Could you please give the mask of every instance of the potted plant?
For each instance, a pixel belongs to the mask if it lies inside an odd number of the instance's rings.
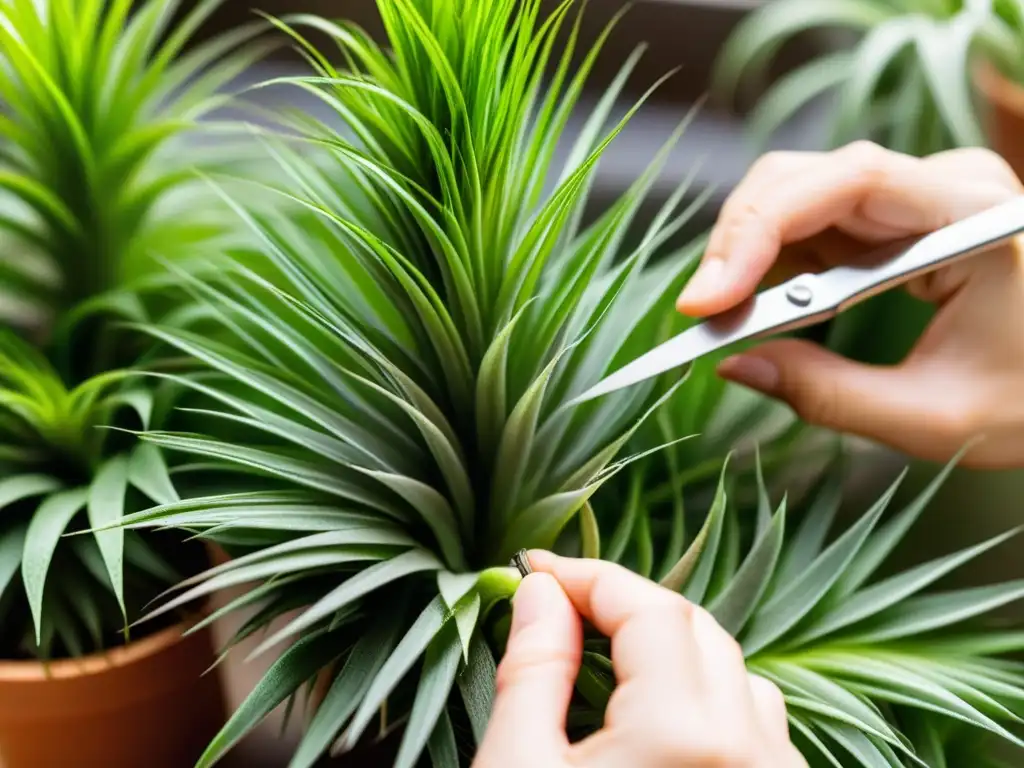
[[[217,676],[201,674],[215,661],[209,633],[181,637],[199,616],[179,612],[138,633],[126,627],[167,585],[209,566],[201,543],[182,544],[180,533],[96,531],[130,511],[180,498],[161,454],[124,431],[153,427],[165,420],[175,387],[138,376],[137,364],[153,359],[150,339],[124,330],[119,323],[163,317],[176,324],[190,321],[166,301],[170,291],[132,291],[162,283],[163,261],[182,260],[200,243],[230,243],[238,229],[191,167],[231,163],[226,146],[181,150],[197,119],[221,102],[217,91],[264,49],[252,25],[182,53],[185,45],[218,3],[202,2],[172,26],[179,3],[48,0],[0,4],[0,354],[0,763],[7,768],[33,768],[40,765],[177,766],[194,759],[224,720],[224,703]]]
[[[775,679],[786,692],[799,745],[815,764],[870,766],[942,761],[979,733],[1018,745],[1007,725],[1021,714],[1022,671],[1002,656],[1020,649],[1017,633],[976,634],[969,622],[1022,596],[1020,582],[949,593],[930,591],[940,577],[1003,542],[1007,535],[893,576],[878,570],[923,511],[940,480],[898,514],[886,512],[895,487],[849,525],[835,522],[842,495],[838,475],[806,472],[820,489],[793,506],[764,480],[770,457],[783,468],[815,434],[784,420],[758,432],[765,456],[724,472],[738,427],[750,427],[765,405],[722,391],[709,361],[593,402],[573,403],[592,383],[689,322],[666,313],[701,251],[702,241],[674,245],[673,237],[703,199],[677,191],[629,248],[621,246],[664,155],[608,210],[586,211],[596,165],[627,119],[607,125],[637,57],[630,58],[560,166],[553,154],[598,51],[576,53],[571,2],[543,15],[538,1],[377,0],[392,49],[387,52],[356,26],[305,15],[276,22],[306,55],[314,72],[285,81],[322,101],[345,125],[343,130],[299,113],[284,121],[289,133],[267,143],[292,178],[277,192],[308,210],[298,218],[251,212],[240,198],[234,205],[260,238],[245,264],[195,286],[234,338],[215,338],[155,322],[147,330],[202,365],[174,379],[192,392],[193,431],[147,431],[145,442],[220,469],[219,490],[125,516],[126,530],[181,527],[233,545],[235,558],[181,583],[181,591],[149,615],[155,619],[224,587],[251,585],[223,611],[251,611],[235,641],[265,633],[254,654],[284,650],[199,761],[212,766],[274,708],[313,697],[310,723],[291,766],[301,768],[375,738],[396,737],[395,766],[410,768],[425,754],[437,766],[455,766],[472,753],[486,726],[517,573],[506,564],[520,548],[539,547],[617,559],[708,606],[741,641],[753,668]],[[595,728],[614,683],[605,641],[591,637],[570,723],[576,733]],[[326,34],[348,65],[341,71],[303,35],[305,30]],[[702,443],[685,441],[694,430],[707,433]],[[570,42],[554,53],[561,32]]]
[[[739,85],[764,77],[775,54],[792,38],[809,30],[840,29],[854,36],[857,44],[826,53],[776,82],[756,107],[753,122],[757,136],[764,138],[811,100],[827,92],[839,93],[828,142],[836,146],[857,138],[868,138],[901,152],[924,155],[958,146],[977,146],[989,141],[1020,174],[1024,174],[1024,134],[1020,130],[1024,116],[1024,66],[1020,52],[1024,42],[1024,8],[1011,0],[986,0],[982,2],[899,0],[773,0],[750,14],[740,25],[719,58],[714,89],[724,99],[732,99]]]

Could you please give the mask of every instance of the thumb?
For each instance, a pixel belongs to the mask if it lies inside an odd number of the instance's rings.
[[[583,641],[581,619],[558,582],[549,574],[533,573],[525,578],[514,596],[512,626],[505,654],[498,671],[495,703],[484,740],[474,764],[475,768],[496,768],[524,764],[557,765],[569,744],[565,729],[568,709],[581,662]]]
[[[766,343],[748,352],[725,360],[719,367],[719,374],[724,378],[785,402],[805,421],[814,425],[871,439],[923,458],[940,458],[946,455],[947,443],[957,439],[944,428],[946,412],[938,388],[927,386],[913,370],[907,367],[878,367],[853,362],[810,342],[786,339]],[[958,443],[950,453],[960,448]]]

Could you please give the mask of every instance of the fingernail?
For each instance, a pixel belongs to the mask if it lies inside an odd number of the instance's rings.
[[[558,585],[550,575],[541,573],[533,573],[526,577],[519,586],[512,600],[513,614],[510,636],[514,636],[528,626],[542,620],[547,613],[551,610],[557,597]]]
[[[701,265],[682,291],[676,305],[682,308],[707,299],[719,291],[723,282],[725,270],[725,263],[719,258],[708,258]]]
[[[719,375],[728,380],[766,394],[773,394],[779,386],[780,376],[778,367],[772,362],[764,358],[750,355],[738,355],[727,359],[721,363],[718,369]]]

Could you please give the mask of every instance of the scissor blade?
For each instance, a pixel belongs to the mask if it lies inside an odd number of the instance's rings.
[[[823,294],[808,301],[794,301],[790,293],[790,284],[784,284],[763,292],[737,308],[716,316],[683,332],[623,367],[571,401],[568,405],[576,405],[631,386],[685,365],[703,356],[738,342],[767,334],[803,326],[832,313],[836,305],[835,296]]]
[[[605,378],[596,385],[573,400],[571,404],[576,405],[634,385],[687,364],[729,342],[711,338],[707,324],[700,324],[685,331],[628,364],[614,373]]]

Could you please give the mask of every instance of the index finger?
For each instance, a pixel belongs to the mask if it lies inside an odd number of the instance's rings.
[[[528,556],[535,571],[550,574],[558,581],[576,610],[612,641],[613,666],[619,683],[640,679],[665,689],[666,683],[675,690],[691,689],[700,683],[700,659],[692,623],[695,607],[680,595],[662,587],[618,565],[603,561],[559,557],[549,552],[531,551]]]
[[[877,221],[877,225],[895,237],[926,232],[948,223],[941,186],[935,186],[932,174],[924,174],[921,160],[860,141],[830,153],[791,153],[764,156],[725,202],[700,268],[676,304],[680,311],[691,316],[706,316],[728,310],[753,295],[785,245],[807,239],[866,212],[879,209],[872,201],[881,197],[900,214],[894,221]]]
[[[513,600],[513,619],[505,654],[498,669],[493,710],[476,765],[484,766],[512,765],[539,761],[544,765],[569,745],[565,730],[566,718],[581,660],[583,643],[581,621],[563,591],[549,574],[536,573],[525,577]]]

